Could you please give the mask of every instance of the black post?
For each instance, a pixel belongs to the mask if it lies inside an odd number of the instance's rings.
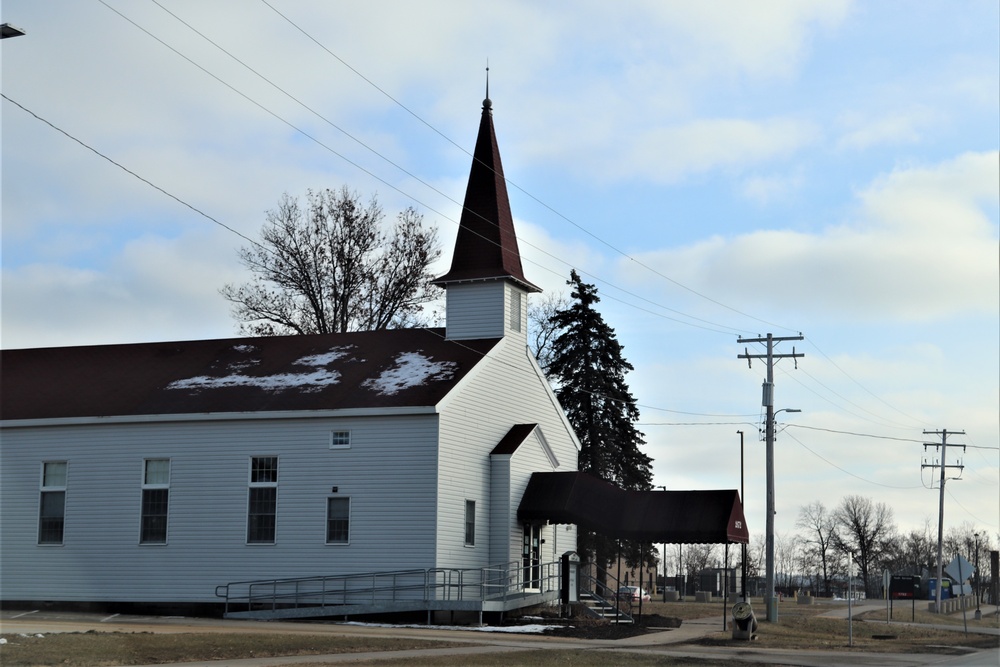
[[[617,567],[617,571],[615,597],[616,621],[615,619],[616,626],[620,621],[621,591],[621,540],[619,537],[617,545],[618,547],[617,558],[618,562]]]
[[[975,583],[976,609],[974,618],[979,621],[982,617],[980,605],[980,583],[981,574],[979,568],[979,533],[975,533]]]
[[[744,601],[748,601],[747,586],[747,565],[746,561],[747,557],[747,543],[741,544],[741,587]],[[743,510],[745,519],[745,510],[744,506],[745,502],[744,477],[744,434],[742,430],[737,430],[740,436],[741,446],[741,483],[740,487],[741,501],[741,510]]]

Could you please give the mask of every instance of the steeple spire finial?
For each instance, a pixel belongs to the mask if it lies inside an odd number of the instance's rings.
[[[491,109],[492,105],[489,95],[489,66],[487,58],[486,73],[486,94],[485,98],[483,102],[483,106],[484,110]]]

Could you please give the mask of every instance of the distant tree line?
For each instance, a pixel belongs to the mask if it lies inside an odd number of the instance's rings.
[[[848,553],[855,561],[855,590],[863,590],[867,598],[881,597],[882,577],[884,570],[896,575],[936,576],[937,558],[937,530],[928,519],[922,528],[901,532],[895,523],[890,507],[864,496],[848,495],[832,510],[817,501],[801,507],[795,534],[775,534],[775,554],[776,588],[788,594],[799,592],[826,597],[843,594],[848,577]],[[990,535],[969,522],[947,528],[943,541],[943,561],[946,566],[958,553],[975,565],[976,532],[978,536],[981,583],[985,592],[989,575],[989,554],[1000,541],[1000,535]],[[667,546],[667,575],[685,574],[691,581],[705,569],[725,567],[723,545],[683,545],[680,557],[677,549]],[[751,536],[748,552],[748,581],[763,578],[765,566],[765,542],[763,533]],[[728,567],[740,570],[739,549],[730,548]],[[677,571],[678,557],[684,572]]]

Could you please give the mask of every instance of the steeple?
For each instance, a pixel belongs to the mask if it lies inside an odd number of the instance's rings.
[[[482,114],[450,271],[433,282],[444,287],[450,284],[486,281],[511,281],[528,293],[542,291],[524,277],[499,151],[492,119],[492,103],[488,96],[483,103]]]

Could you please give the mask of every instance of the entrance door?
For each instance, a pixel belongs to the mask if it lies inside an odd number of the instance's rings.
[[[525,589],[540,590],[540,559],[541,525],[524,524],[522,549],[523,583]]]

